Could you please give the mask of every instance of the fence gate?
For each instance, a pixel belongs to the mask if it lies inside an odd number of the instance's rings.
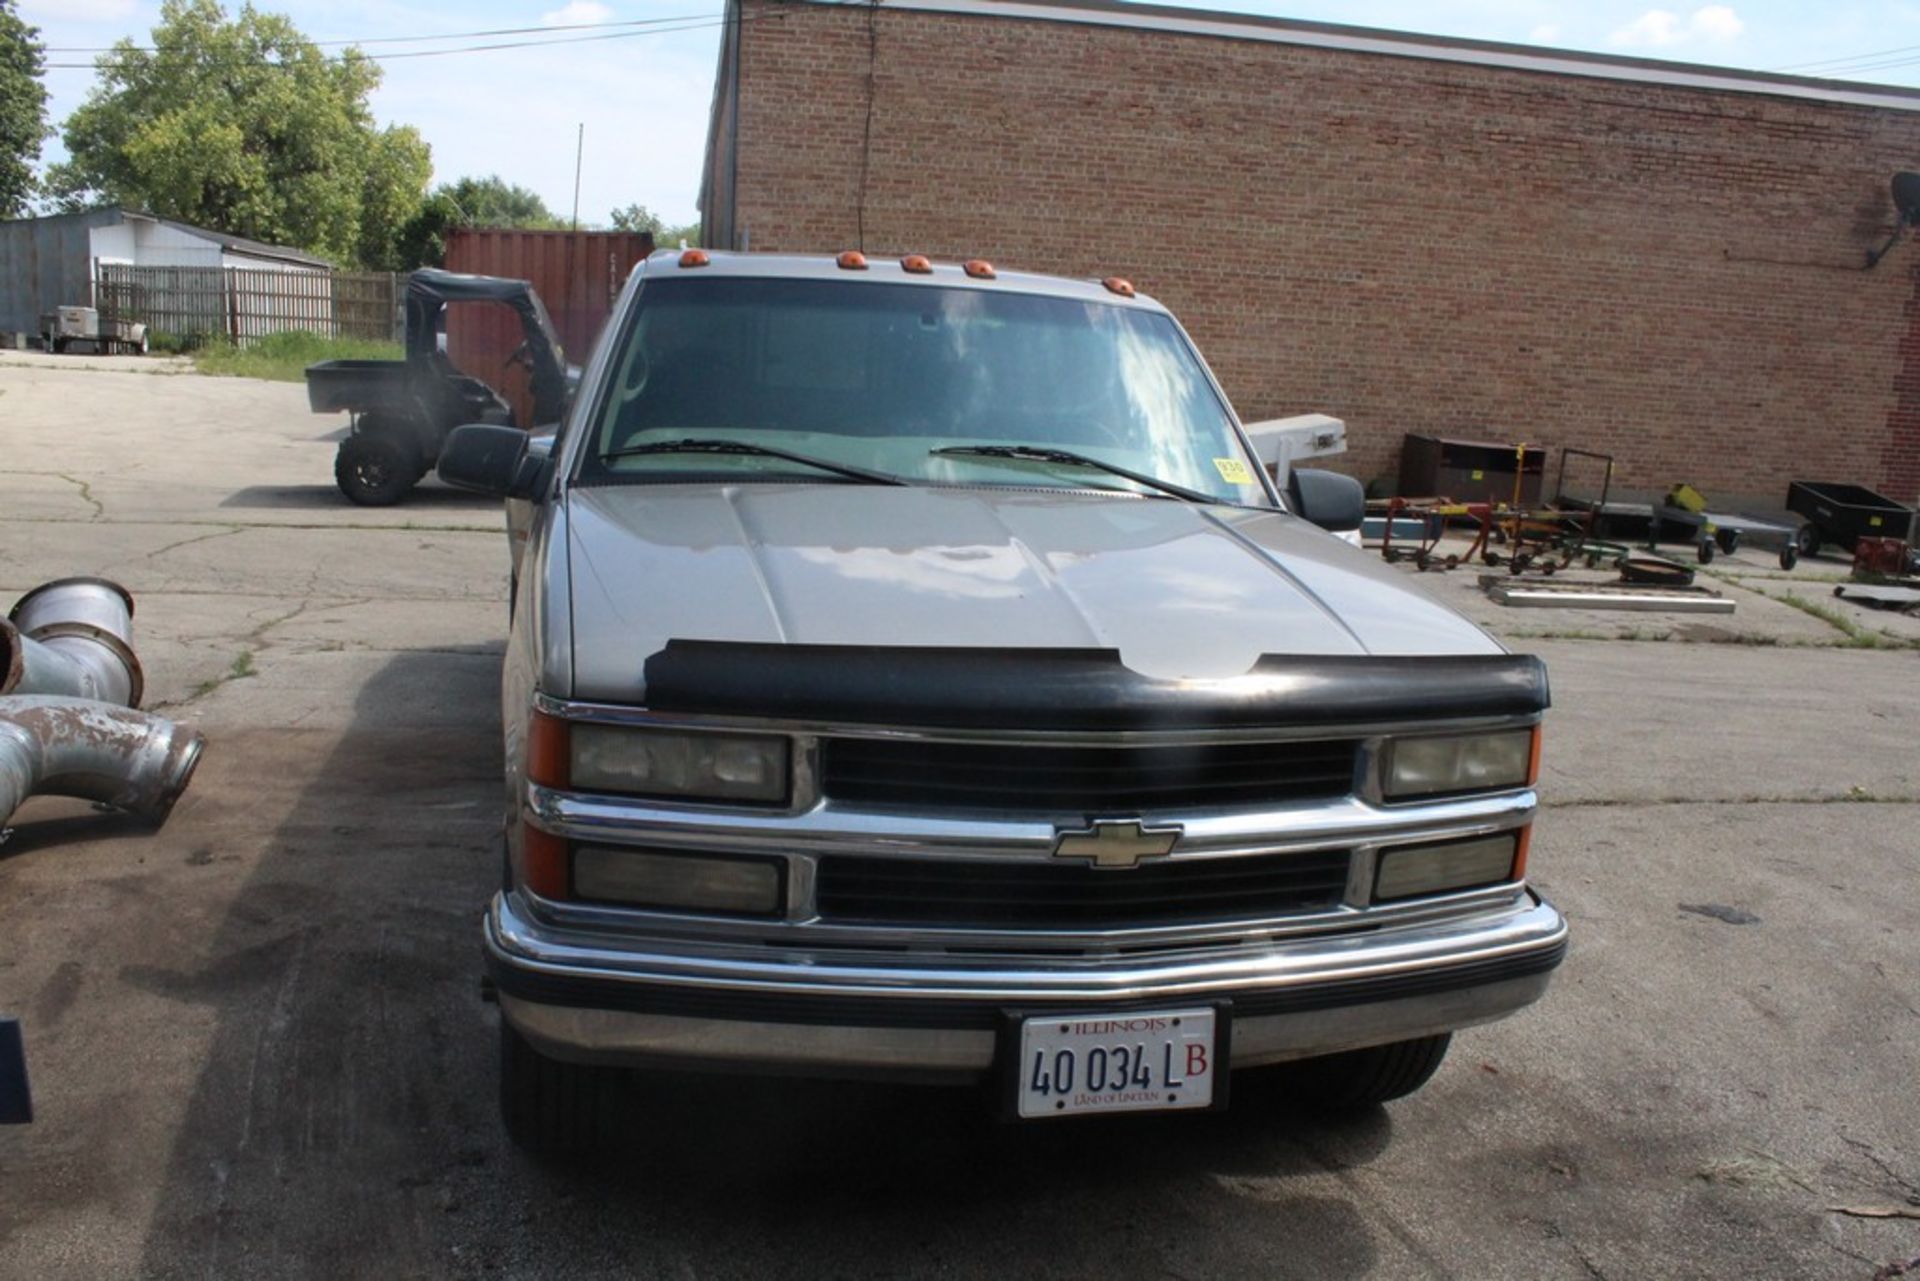
[[[303,330],[325,336],[385,341],[398,340],[402,331],[398,277],[390,273],[348,273],[227,267],[149,267],[101,263],[98,268],[94,303],[103,318],[145,322],[151,333],[198,340],[223,339],[245,347],[272,333]]]

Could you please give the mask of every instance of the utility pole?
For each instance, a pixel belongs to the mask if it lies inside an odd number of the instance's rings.
[[[580,122],[577,133],[576,156],[576,169],[571,226],[573,231],[578,232],[578,216],[579,194],[584,137],[584,122]]]

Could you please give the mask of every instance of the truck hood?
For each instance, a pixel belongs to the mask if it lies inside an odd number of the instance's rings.
[[[1159,679],[1215,679],[1243,674],[1263,655],[1360,656],[1469,656],[1503,652],[1486,633],[1373,557],[1286,513],[1062,490],[783,484],[600,486],[569,491],[567,521],[575,697],[630,703],[642,697],[644,663],[671,640],[925,647],[1112,649],[1128,669]]]

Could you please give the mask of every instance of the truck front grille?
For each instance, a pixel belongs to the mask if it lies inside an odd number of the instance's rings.
[[[917,859],[833,855],[819,860],[816,885],[817,909],[822,919],[837,924],[936,926],[961,928],[1092,929],[1248,919],[1334,907],[1342,900],[1348,877],[1349,851],[1337,850],[1299,854],[1244,856],[1149,863],[1130,869],[1100,869],[1085,865]]]
[[[909,806],[925,810],[1026,811],[1068,816],[1332,799],[1348,795],[1353,788],[1358,744],[1355,740],[1207,743],[1141,746],[1063,746],[999,742],[969,743],[830,738],[822,742],[821,791],[832,799],[867,804]]]

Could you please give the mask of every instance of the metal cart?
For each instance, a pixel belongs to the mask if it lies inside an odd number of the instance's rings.
[[[1747,514],[1717,512],[1704,504],[1697,510],[1675,500],[1682,491],[1692,492],[1688,487],[1676,486],[1664,499],[1652,502],[1646,547],[1654,551],[1666,525],[1679,525],[1688,528],[1700,564],[1711,563],[1717,551],[1730,554],[1743,545],[1777,548],[1779,564],[1783,570],[1793,570],[1801,553],[1796,525]]]
[[[1836,543],[1851,551],[1859,537],[1874,537],[1907,540],[1911,537],[1915,511],[1859,485],[1820,482],[1793,481],[1788,485],[1787,509],[1807,519],[1798,532],[1797,544],[1802,555],[1815,555],[1823,543]]]

